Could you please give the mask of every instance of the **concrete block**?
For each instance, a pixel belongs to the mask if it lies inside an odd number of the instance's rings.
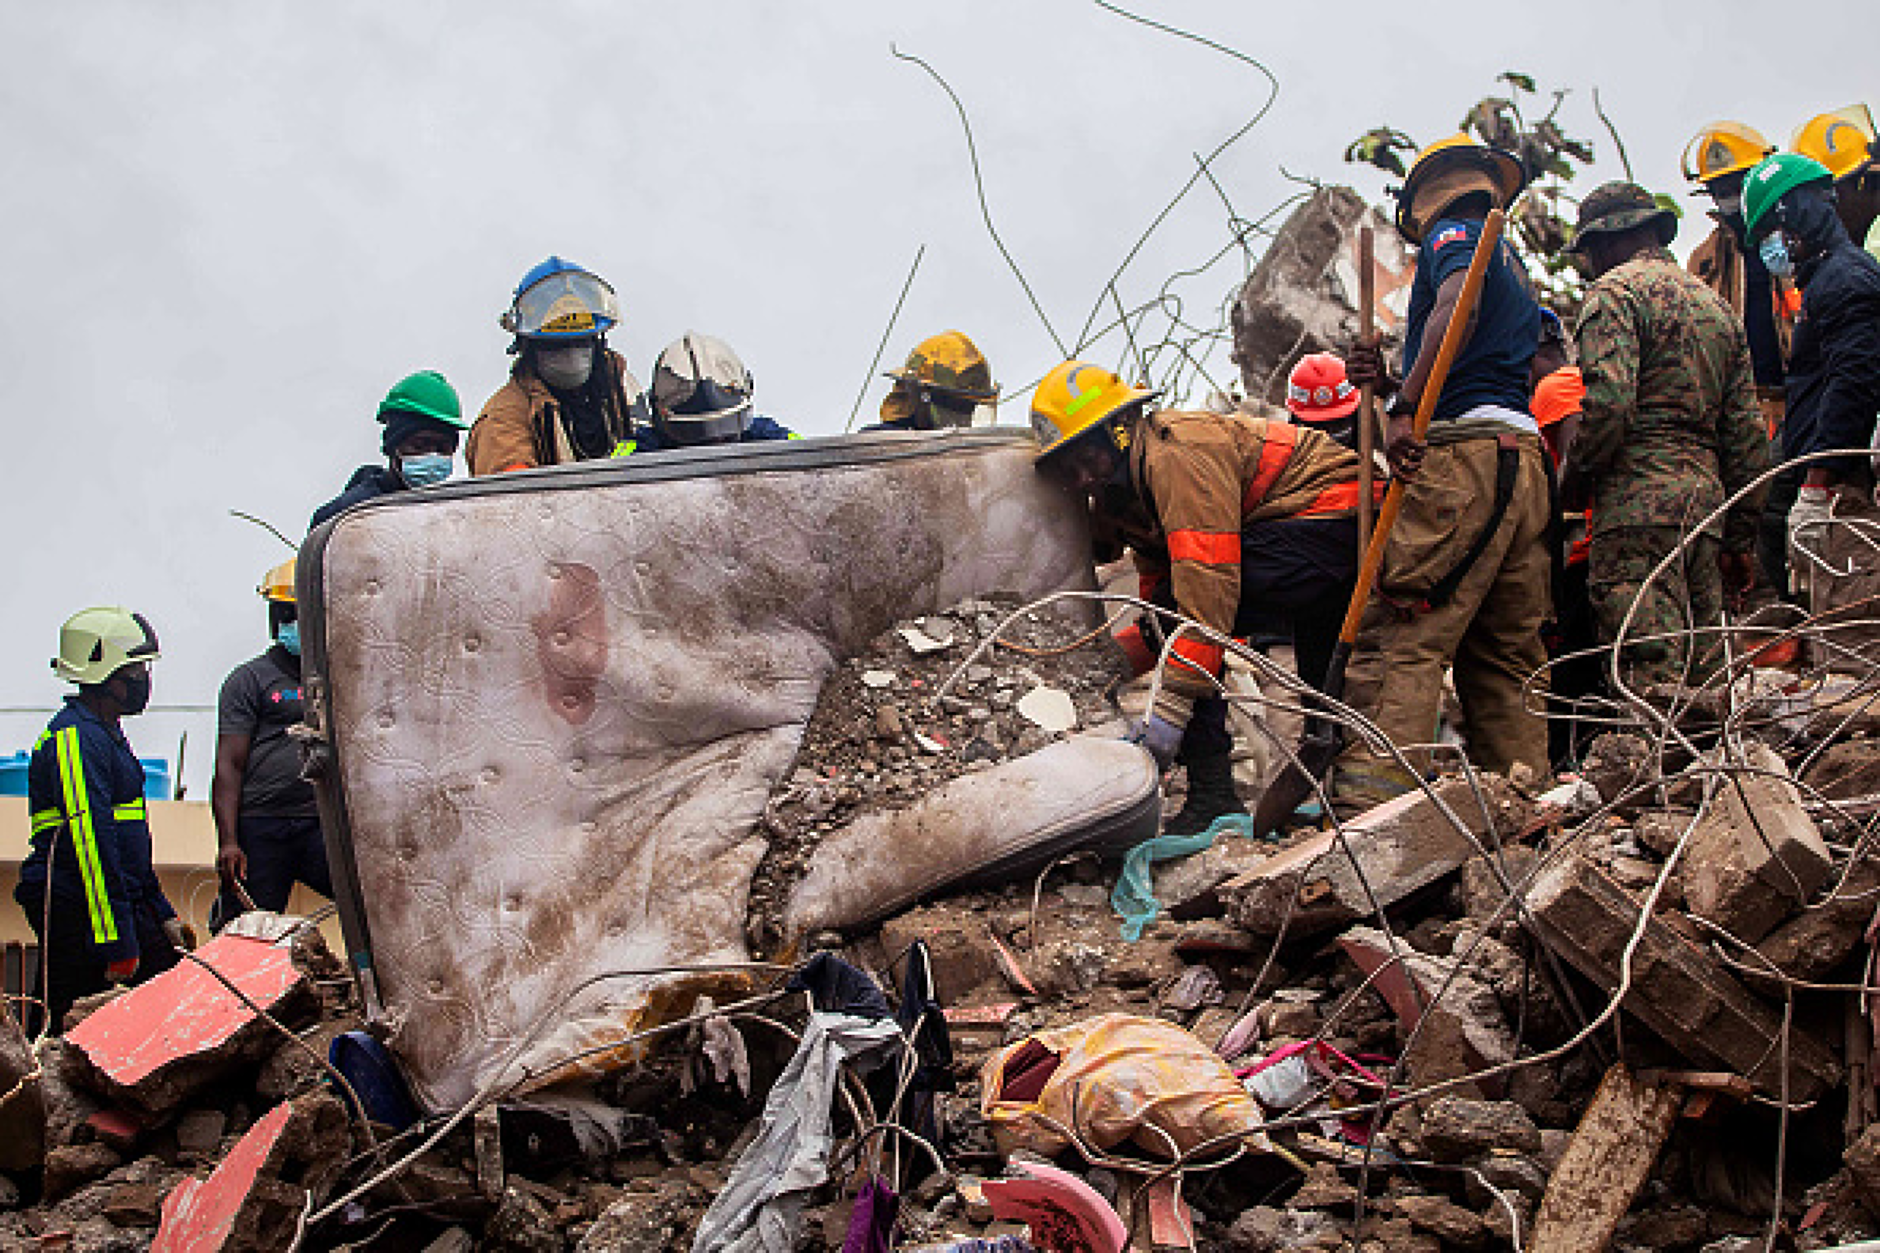
[[[1488,823],[1466,780],[1452,779],[1436,784],[1435,792],[1475,838],[1460,832],[1420,790],[1382,804],[1344,825],[1344,842],[1332,831],[1298,843],[1218,888],[1233,922],[1259,935],[1276,935],[1284,922],[1289,934],[1302,935],[1351,924],[1448,876],[1477,854],[1477,842],[1492,844]],[[1499,840],[1512,841],[1534,815],[1534,808],[1503,779],[1488,774],[1480,777]]]
[[[1742,1074],[1767,1096],[1780,1096],[1780,1015],[1753,995],[1704,949],[1658,917],[1646,926],[1632,966],[1632,983],[1623,1007],[1696,1065]],[[1639,903],[1589,861],[1567,854],[1542,871],[1528,893],[1528,904],[1543,939],[1555,953],[1606,991],[1617,990],[1622,955],[1639,917]],[[1790,1097],[1797,1101],[1810,1101],[1838,1082],[1842,1071],[1832,1055],[1805,1032],[1790,1034]]]
[[[1582,1118],[1548,1186],[1527,1245],[1528,1253],[1581,1253],[1605,1248],[1651,1171],[1677,1119],[1683,1096],[1677,1089],[1646,1084],[1634,1078],[1622,1065],[1608,1072]]]
[[[263,1057],[280,1044],[280,1034],[206,970],[187,960],[99,1009],[65,1037],[86,1083],[111,1101],[150,1117],[164,1116],[233,1067]],[[317,1012],[318,998],[286,947],[225,933],[197,953],[257,1005],[293,1028]]]
[[[1222,916],[1226,907],[1219,890],[1223,885],[1259,869],[1272,853],[1271,846],[1238,837],[1222,837],[1208,848],[1190,856],[1157,865],[1153,870],[1154,893],[1165,914],[1178,922]]]
[[[1407,1033],[1416,1031],[1416,1039],[1406,1055],[1412,1085],[1419,1087],[1456,1078],[1514,1059],[1515,1043],[1496,993],[1469,970],[1456,971],[1454,960],[1416,953],[1400,940],[1395,954],[1383,932],[1359,926],[1341,936],[1338,943],[1388,1003]],[[1500,1079],[1487,1079],[1458,1091],[1499,1097],[1503,1085]]]
[[[0,1093],[8,1094],[0,1102],[0,1170],[24,1171],[36,1168],[42,1163],[46,1147],[47,1111],[40,1078],[40,1070],[19,1020],[12,1013],[0,1007]]]
[[[348,1154],[351,1143],[344,1110],[336,1098],[322,1092],[275,1107],[253,1125],[207,1179],[183,1178],[165,1200],[151,1253],[252,1253],[287,1247],[310,1193],[317,1202],[335,1179]]]
[[[924,940],[929,948],[934,985],[941,1001],[953,1002],[985,984],[1004,985],[993,935],[984,917],[947,905],[914,909],[882,923],[880,942],[891,960],[898,957],[913,941]]]
[[[1691,912],[1722,927],[1749,944],[1763,939],[1785,918],[1799,910],[1828,877],[1831,858],[1781,758],[1769,747],[1753,740],[1746,745],[1743,764],[1757,771],[1726,779],[1692,833],[1684,862],[1685,897]]]
[[[1870,851],[1857,860],[1842,881],[1831,883],[1829,891],[1803,911],[1778,927],[1756,946],[1759,954],[1789,976],[1806,981],[1822,981],[1854,951],[1876,914],[1876,903],[1880,901],[1880,854]]]

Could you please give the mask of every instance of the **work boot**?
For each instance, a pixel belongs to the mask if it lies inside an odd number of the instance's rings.
[[[1222,815],[1246,813],[1234,785],[1231,755],[1227,751],[1196,757],[1186,762],[1187,792],[1183,808],[1164,823],[1163,833],[1177,835],[1195,834],[1205,830]]]

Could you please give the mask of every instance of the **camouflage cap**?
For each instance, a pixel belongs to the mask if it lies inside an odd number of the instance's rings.
[[[1616,180],[1602,185],[1581,201],[1573,241],[1567,250],[1578,251],[1586,237],[1595,234],[1619,234],[1649,223],[1655,225],[1660,243],[1667,245],[1675,238],[1678,227],[1677,214],[1663,205],[1649,191],[1636,184]]]
[[[888,377],[928,387],[979,403],[996,403],[1000,388],[993,381],[989,363],[967,336],[957,331],[946,331],[922,341],[911,353],[902,369],[888,373]]]

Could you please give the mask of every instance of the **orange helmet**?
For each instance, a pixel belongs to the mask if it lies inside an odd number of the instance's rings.
[[[1586,390],[1580,368],[1573,366],[1564,366],[1547,375],[1536,385],[1531,402],[1531,409],[1538,425],[1546,429],[1566,418],[1580,413]]]
[[[1344,362],[1338,356],[1328,353],[1316,353],[1302,357],[1289,376],[1286,407],[1300,421],[1306,423],[1325,423],[1340,420],[1352,414],[1360,403],[1359,392],[1348,380]]]

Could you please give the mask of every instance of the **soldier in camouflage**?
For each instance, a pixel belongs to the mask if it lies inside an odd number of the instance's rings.
[[[1590,592],[1604,639],[1611,642],[1651,572],[1714,510],[1766,468],[1768,453],[1743,325],[1715,293],[1680,267],[1667,247],[1677,231],[1676,215],[1635,184],[1609,182],[1582,201],[1573,248],[1595,274],[1575,332],[1586,390],[1581,429],[1568,455],[1562,488],[1570,504],[1591,500]],[[1647,588],[1627,635],[1627,679],[1642,682],[1692,682],[1715,665],[1717,636],[1681,634],[1719,626],[1727,596],[1740,597],[1754,583],[1754,551],[1761,490],[1733,505],[1723,521],[1690,538],[1682,557]]]

